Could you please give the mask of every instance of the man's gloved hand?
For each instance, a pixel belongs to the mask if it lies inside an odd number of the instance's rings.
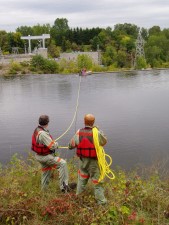
[[[69,145],[68,144],[68,149],[70,150],[74,149]]]
[[[55,149],[58,149],[59,147],[58,141],[57,143],[55,140]]]

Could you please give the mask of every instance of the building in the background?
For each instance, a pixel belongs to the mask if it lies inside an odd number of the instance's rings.
[[[69,60],[73,60],[76,61],[79,54],[80,55],[87,55],[92,59],[94,63],[100,65],[101,63],[101,52],[99,51],[94,52],[90,51],[92,52],[79,52],[65,53],[61,53],[60,55],[60,59],[64,59],[63,58],[69,61]]]

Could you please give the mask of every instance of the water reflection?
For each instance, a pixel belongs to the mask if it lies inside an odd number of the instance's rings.
[[[126,71],[122,72],[118,75],[125,78],[134,77],[132,76],[137,76],[138,74],[138,72],[136,71]]]

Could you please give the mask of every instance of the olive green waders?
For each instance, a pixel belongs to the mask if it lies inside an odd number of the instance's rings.
[[[41,187],[42,189],[46,188],[49,183],[50,177],[51,177],[52,169],[57,169],[59,173],[59,177],[60,189],[63,190],[64,188],[64,184],[67,185],[68,185],[68,174],[67,163],[64,159],[57,157],[56,157],[51,154],[44,156],[36,154],[35,157],[37,161],[41,164],[42,168],[41,183]]]
[[[100,176],[100,171],[98,166],[98,162],[96,159],[88,158],[81,157],[80,160],[79,164],[78,178],[77,189],[76,193],[77,195],[83,192],[84,191],[86,186],[89,179],[89,177],[92,181],[94,185],[95,200],[96,199],[98,203],[99,204],[104,204],[108,201],[107,200],[104,195],[104,190],[102,186],[104,184],[101,182],[98,183],[98,180]]]

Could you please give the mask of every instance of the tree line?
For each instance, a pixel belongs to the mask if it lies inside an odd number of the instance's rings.
[[[142,68],[149,67],[153,68],[156,67],[169,67],[169,28],[162,29],[158,26],[154,26],[149,29],[141,28],[134,24],[127,23],[121,24],[116,24],[113,30],[111,27],[103,28],[98,27],[89,29],[89,28],[81,29],[83,28],[69,28],[68,21],[66,18],[57,18],[52,26],[49,24],[44,24],[42,25],[38,24],[34,26],[22,26],[17,28],[15,32],[7,32],[3,30],[0,31],[0,46],[3,54],[10,54],[13,47],[19,47],[19,53],[24,53],[28,46],[27,41],[21,40],[21,36],[49,34],[51,38],[46,40],[46,45],[48,49],[49,57],[54,58],[58,58],[61,52],[84,51],[101,51],[102,55],[102,64],[107,67],[112,68],[133,68],[136,51],[136,41],[140,30],[141,35],[144,40],[144,46],[145,58],[141,57],[137,59],[138,67]],[[32,48],[33,48],[41,44],[37,40],[31,40]]]

